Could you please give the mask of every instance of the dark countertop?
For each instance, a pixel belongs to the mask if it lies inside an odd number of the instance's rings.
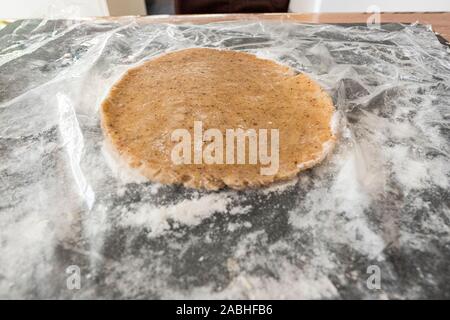
[[[0,31],[0,298],[377,298],[450,298],[449,130],[448,126],[450,63],[448,48],[438,42],[433,33],[424,26],[382,25],[381,29],[358,26],[307,25],[283,21],[264,21],[254,20],[196,25],[150,24],[131,18],[115,20],[79,21],[16,21]],[[338,146],[323,164],[303,173],[293,182],[261,190],[202,192],[139,181],[111,159],[105,148],[97,109],[112,84],[130,67],[164,52],[194,46],[204,46],[248,51],[284,63],[315,78],[333,97],[340,118],[336,122],[339,134]],[[81,288],[71,291],[69,283],[80,270]],[[380,288],[368,277],[380,273]]]

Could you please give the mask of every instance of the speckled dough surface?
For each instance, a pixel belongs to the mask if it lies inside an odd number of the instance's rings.
[[[188,187],[212,189],[218,189],[226,186],[237,189],[260,186],[294,177],[298,172],[314,165],[323,159],[335,140],[330,126],[334,109],[331,98],[312,80],[304,74],[297,75],[292,69],[268,60],[258,58],[250,54],[234,51],[200,48],[183,50],[165,54],[128,71],[112,89],[102,106],[102,124],[106,137],[131,167],[138,168],[143,175],[156,182],[182,184]],[[176,165],[171,160],[171,151],[177,143],[170,140],[174,129],[185,128],[193,135],[194,121],[202,121],[204,131],[210,128],[217,128],[223,133],[224,147],[226,129],[279,129],[279,171],[273,175],[260,175],[260,164],[200,164]],[[247,144],[246,153],[250,150]]]

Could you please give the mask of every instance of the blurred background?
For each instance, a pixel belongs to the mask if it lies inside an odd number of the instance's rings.
[[[364,12],[376,5],[382,12],[429,12],[450,11],[450,0],[402,0],[398,1],[388,0],[285,0],[31,0],[0,0],[0,19],[47,18],[70,18],[100,16],[147,15],[164,14],[215,13],[250,12],[333,12]]]

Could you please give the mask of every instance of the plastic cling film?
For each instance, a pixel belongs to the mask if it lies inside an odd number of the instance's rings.
[[[310,25],[281,21],[237,21],[196,25],[151,23],[144,19],[127,18],[110,21],[29,20],[13,22],[0,31],[0,298],[352,298],[410,298],[447,297],[450,230],[448,193],[449,185],[449,140],[448,123],[450,76],[449,52],[427,27],[416,25],[382,25],[380,29],[360,26]],[[193,47],[204,47],[240,50],[274,60],[310,75],[324,87],[332,97],[339,115],[332,125],[337,137],[336,147],[322,164],[299,175],[297,180],[260,190],[206,192],[153,184],[128,174],[108,152],[100,125],[99,111],[100,103],[113,84],[126,70],[163,53]],[[73,291],[66,289],[67,266],[78,265],[82,278],[81,289]],[[368,267],[376,265],[380,270],[381,290],[374,290],[366,285]]]

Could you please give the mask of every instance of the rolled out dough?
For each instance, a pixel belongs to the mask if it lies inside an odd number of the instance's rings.
[[[242,52],[201,48],[194,48],[168,53],[129,70],[114,86],[102,105],[102,126],[107,139],[131,167],[138,168],[141,173],[153,181],[168,184],[182,184],[187,187],[213,189],[219,189],[226,186],[237,189],[261,186],[294,177],[299,171],[309,168],[323,160],[334,144],[335,138],[330,126],[334,109],[331,98],[319,85],[304,74],[297,74],[289,67]],[[210,128],[218,128],[223,134],[224,148],[226,129],[279,129],[279,171],[273,175],[261,175],[261,163],[256,164],[174,164],[171,159],[171,151],[177,143],[170,138],[175,129],[185,128],[193,134],[194,121],[202,121],[204,131]]]

